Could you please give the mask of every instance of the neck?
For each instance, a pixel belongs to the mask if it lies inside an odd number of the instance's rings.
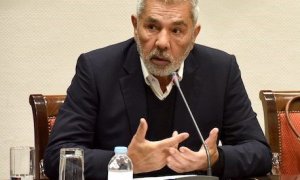
[[[171,77],[169,76],[164,76],[162,77],[158,76],[154,76],[158,79],[160,86],[161,89],[164,93],[166,91],[166,87],[171,81]]]

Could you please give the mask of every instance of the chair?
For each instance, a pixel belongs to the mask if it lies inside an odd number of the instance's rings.
[[[280,174],[286,174],[290,175],[295,174],[300,174],[300,138],[299,134],[300,126],[300,98],[295,98],[293,97],[300,96],[300,91],[281,91],[262,90],[260,93],[260,98],[262,102],[264,114],[265,132],[266,137],[270,145],[271,149],[273,153],[278,153],[279,157],[279,168]],[[286,106],[288,102],[290,104],[289,109],[287,114],[286,112]],[[295,126],[298,132],[294,132],[291,126]],[[289,116],[292,123],[289,123],[288,116]],[[292,101],[290,99],[294,98]]]
[[[47,179],[44,173],[43,164],[43,158],[44,152],[48,143],[48,139],[50,134],[60,107],[63,103],[66,95],[51,95],[33,94],[29,95],[29,102],[31,106],[33,115],[34,125],[35,152],[35,179],[39,180],[40,179]]]

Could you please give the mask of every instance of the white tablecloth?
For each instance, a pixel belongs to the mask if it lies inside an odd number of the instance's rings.
[[[182,177],[196,176],[194,175],[176,175],[174,176],[168,176],[154,177],[137,178],[134,178],[134,180],[169,180]]]

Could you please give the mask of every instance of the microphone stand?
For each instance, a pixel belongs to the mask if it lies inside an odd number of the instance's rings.
[[[200,176],[202,175],[195,176],[191,176],[187,177],[177,178],[179,180],[191,180],[202,179],[219,180],[219,178],[215,176],[212,176],[211,164],[211,160],[209,151],[207,146],[198,126],[194,117],[191,111],[183,93],[180,86],[178,78],[177,72],[174,72],[170,75],[172,75],[172,80],[176,86],[179,91],[181,96],[188,111],[190,115],[196,129],[201,141],[202,141],[203,145],[204,148],[206,153],[208,166],[207,171],[207,176]]]

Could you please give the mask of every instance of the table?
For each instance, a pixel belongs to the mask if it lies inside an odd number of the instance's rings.
[[[259,177],[258,177],[252,179],[261,180],[300,180],[300,174],[298,175],[271,175]]]
[[[246,180],[300,180],[300,174],[298,175],[271,175],[258,177],[250,178],[246,178]],[[179,175],[177,176],[171,176],[155,177],[138,178],[133,179],[136,180],[170,180],[182,177],[190,177],[190,175],[184,176]],[[200,177],[199,179],[201,179]]]

